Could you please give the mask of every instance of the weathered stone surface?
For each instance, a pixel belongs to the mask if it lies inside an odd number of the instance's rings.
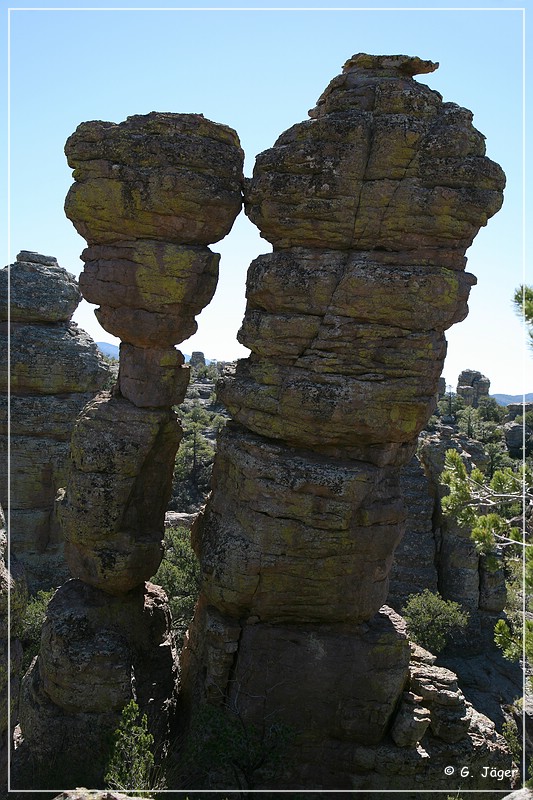
[[[486,158],[483,136],[471,126],[472,113],[451,103],[443,103],[440,94],[413,80],[404,66],[381,69],[374,58],[360,53],[346,62],[343,73],[324,91],[309,121],[297,124],[280,136],[274,146],[257,157],[253,178],[246,187],[246,211],[263,236],[279,248],[303,246],[337,249],[428,250],[438,261],[438,250],[455,251],[457,265],[482,224],[500,208],[505,178],[500,167]]]
[[[489,575],[480,561],[480,557],[468,528],[462,528],[451,518],[435,517],[439,530],[440,549],[437,567],[439,590],[444,597],[460,603],[471,611],[471,617],[468,638],[472,646],[479,636],[479,619],[474,612],[478,609],[492,613],[500,613],[505,605],[505,582],[503,573],[498,571]],[[460,453],[468,472],[475,466],[483,468],[487,459],[483,446],[478,442],[460,434],[455,434],[451,428],[442,427],[437,434],[424,435],[420,440],[418,453],[432,487],[433,493],[437,501],[447,492],[447,488],[439,481],[444,465],[445,454],[448,449],[453,449]],[[480,590],[483,585],[483,600],[480,596]]]
[[[47,326],[14,323],[11,327],[11,391],[16,394],[48,394],[96,392],[102,388],[107,378],[108,370],[103,367],[103,361],[95,343],[88,334],[73,323],[67,325]],[[7,330],[0,333],[0,391],[7,391]]]
[[[245,211],[275,250],[251,263],[247,285],[247,306],[239,339],[252,353],[219,381],[216,392],[234,418],[217,448],[211,496],[191,531],[202,569],[201,597],[182,657],[185,703],[226,703],[252,725],[277,717],[298,730],[298,744],[286,755],[291,768],[267,786],[300,789],[405,788],[422,778],[429,755],[416,740],[428,737],[451,759],[451,743],[463,742],[475,724],[463,697],[438,683],[431,713],[397,723],[399,746],[388,743],[387,765],[365,767],[358,757],[382,746],[407,683],[397,639],[393,648],[381,647],[376,632],[376,615],[384,601],[395,548],[401,536],[405,517],[399,489],[399,469],[412,457],[417,437],[434,408],[446,349],[444,330],[466,316],[468,291],[476,280],[465,272],[465,251],[477,232],[500,207],[505,179],[501,168],[486,158],[483,137],[472,125],[472,115],[411,78],[414,74],[431,71],[437,66],[414,57],[356,55],[346,63],[343,74],[330,83],[308,121],[294,125],[257,158],[253,176],[245,185]],[[487,745],[475,745],[477,733],[472,735],[470,760]]]
[[[506,415],[503,421],[504,423],[511,422],[515,420],[517,416],[522,416],[527,413],[533,411],[533,402],[527,402],[525,403],[511,403],[506,406]]]
[[[61,392],[57,395],[17,395],[12,393],[10,399],[10,429],[12,436],[29,437],[34,437],[37,431],[41,437],[58,442],[70,442],[72,424],[83,407],[94,398],[95,391],[67,393]],[[8,435],[7,396],[0,396],[0,436]],[[102,367],[106,377],[108,372]]]
[[[66,199],[65,212],[90,245],[81,256],[87,264],[79,282],[86,300],[101,305],[96,314],[103,327],[121,338],[119,373],[113,395],[104,392],[83,408],[72,434],[70,467],[57,503],[66,543],[66,557],[73,579],[59,588],[51,602],[43,629],[40,652],[25,680],[21,727],[24,738],[18,774],[23,785],[27,785],[37,765],[61,754],[55,777],[38,770],[40,787],[102,782],[107,756],[104,746],[123,706],[134,696],[156,739],[157,758],[162,758],[168,745],[170,716],[174,712],[177,677],[177,656],[172,638],[168,602],[161,589],[143,582],[155,573],[161,561],[165,514],[171,490],[175,456],[182,430],[171,407],[183,401],[190,373],[181,353],[172,346],[196,332],[195,316],[211,299],[217,283],[219,257],[204,246],[227,235],[241,207],[243,153],[235,131],[194,114],[153,114],[131,117],[121,123],[84,122],[69,139],[65,149],[76,180]]]
[[[293,450],[289,461],[285,448],[230,425],[218,440],[216,463],[212,480],[213,498],[193,527],[193,542],[202,563],[203,591],[208,601],[222,612],[237,618],[255,617],[264,622],[347,622],[356,623],[369,617],[386,597],[392,552],[399,538],[399,526],[405,515],[394,471],[354,461],[336,462],[302,451]]]
[[[8,271],[10,286],[10,318],[12,322],[35,323],[49,323],[66,322],[70,319],[81,299],[81,294],[74,276],[58,265],[56,258],[28,251],[21,251],[17,257],[17,261],[0,271],[0,321],[8,319]]]
[[[115,598],[78,580],[70,580],[57,591],[49,605],[43,630],[40,653],[24,678],[21,724],[25,737],[19,756],[34,764],[34,774],[45,765],[53,766],[53,779],[67,787],[76,785],[82,775],[93,785],[101,785],[108,756],[107,744],[110,733],[116,728],[122,707],[133,698],[148,716],[150,728],[159,746],[165,740],[176,699],[177,679],[175,642],[171,633],[167,599],[162,589],[149,583],[123,597]],[[62,764],[53,755],[62,730],[68,732],[69,758]],[[53,786],[53,780],[41,774],[38,781],[42,787]]]
[[[176,348],[141,348],[122,343],[120,347],[119,387],[121,395],[138,407],[157,407],[178,405],[183,402],[189,381],[190,373],[189,368],[184,366],[184,357]]]
[[[485,559],[477,552],[469,529],[458,526],[453,519],[443,513],[439,502],[449,489],[440,480],[446,451],[452,449],[460,453],[469,473],[474,466],[483,468],[487,462],[487,455],[482,444],[445,425],[439,425],[433,433],[424,432],[419,436],[418,453],[402,470],[401,484],[407,511],[406,531],[395,553],[390,576],[390,590],[386,601],[400,613],[409,595],[421,593],[425,589],[440,593],[447,599],[460,603],[469,613],[468,625],[464,633],[457,636],[447,649],[467,657],[472,657],[475,653],[484,652],[493,645],[493,631],[496,621],[506,605],[505,577],[502,569],[488,569]]]
[[[71,441],[72,459],[67,487],[60,510],[66,544],[66,558],[72,575],[111,594],[127,592],[154,574],[161,560],[165,510],[170,495],[174,458],[182,433],[173,413],[167,409],[139,409],[124,399],[103,393],[86,407],[78,419]]]
[[[510,455],[513,457],[518,458],[524,454],[524,443],[526,451],[531,448],[531,441],[533,438],[533,433],[529,427],[520,423],[512,422],[507,422],[503,427],[506,445]]]
[[[224,237],[229,231],[241,207],[243,153],[236,133],[229,127],[212,122],[197,114],[152,113],[145,115],[136,115],[119,124],[97,121],[82,123],[66,142],[65,150],[75,181],[66,198],[65,211],[81,235],[91,244],[106,244],[139,238],[158,239],[177,244],[208,244]]]
[[[200,351],[193,351],[190,357],[190,366],[205,366],[206,363],[204,353]]]
[[[197,610],[206,627],[207,635],[202,644],[204,652],[195,650],[198,643],[190,641],[185,657],[184,670],[192,669],[192,661],[199,659],[210,665],[210,682],[199,690],[218,704],[228,691],[229,704],[246,723],[254,724],[260,713],[270,720],[285,723],[297,734],[302,745],[328,738],[354,742],[377,742],[382,738],[407,677],[409,650],[403,620],[386,606],[365,625],[348,629],[341,625],[326,626],[250,624],[239,625],[200,604]],[[336,686],[335,701],[322,687]],[[299,701],[294,703],[294,688],[298,685]],[[221,683],[213,681],[215,674]]]
[[[0,457],[7,458],[8,438],[10,434],[10,510],[12,551],[23,563],[31,592],[57,585],[68,576],[63,555],[63,540],[55,518],[54,503],[58,488],[64,483],[71,433],[75,418],[83,407],[109,379],[109,370],[92,339],[74,324],[68,322],[81,297],[75,278],[59,266],[55,258],[22,250],[15,263],[0,272],[0,318],[7,320],[7,273],[9,269],[11,284],[10,387],[10,417],[8,430],[7,367],[7,321],[0,325],[0,389],[5,390],[0,402]],[[4,469],[0,476],[0,501],[6,506],[8,497],[7,475]]]
[[[352,458],[360,457],[364,447],[374,447],[379,459],[383,450],[383,430],[388,432],[386,446],[414,440],[434,406],[434,392],[421,393],[420,384],[414,375],[389,381],[321,371],[311,367],[286,365],[277,360],[253,357],[238,362],[234,380],[222,379],[217,386],[218,396],[236,420],[255,433],[284,441],[291,445],[308,447],[319,452],[343,451]],[[427,358],[420,359],[432,372],[438,369],[438,358],[444,354],[445,344],[442,338],[439,342],[426,342]],[[366,339],[369,349],[381,339],[376,331]],[[367,414],[365,408],[373,408],[373,414]],[[409,346],[404,344],[406,354],[410,352]],[[393,387],[396,396],[390,396]]]
[[[82,256],[86,266],[80,276],[80,286],[86,300],[101,306],[95,313],[104,328],[123,340],[139,346],[170,346],[192,336],[198,328],[194,318],[212,299],[218,280],[219,254],[212,253],[207,247],[178,246],[166,241],[139,240],[107,246],[92,246],[83,251]]]
[[[415,454],[411,460],[401,471],[400,485],[406,509],[406,521],[405,532],[394,554],[394,561],[391,569],[389,592],[386,602],[400,613],[408,596],[422,592],[426,588],[433,592],[438,591],[438,573],[437,568],[438,554],[437,545],[440,535],[440,529],[436,529],[434,519],[438,501],[434,494],[435,488],[429,481],[419,457]]]
[[[391,730],[391,736],[395,744],[400,747],[415,747],[423,737],[431,721],[430,710],[421,705],[422,698],[410,692],[404,692],[399,710],[396,715]]]

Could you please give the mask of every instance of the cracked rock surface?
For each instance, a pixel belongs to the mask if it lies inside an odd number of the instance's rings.
[[[247,725],[260,725],[265,718],[287,724],[297,735],[285,772],[267,788],[394,788],[389,775],[400,773],[426,737],[452,748],[465,740],[473,723],[463,700],[441,679],[435,692],[441,700],[429,709],[425,695],[412,688],[416,701],[402,723],[394,721],[409,683],[409,647],[402,620],[385,603],[394,551],[403,533],[405,514],[399,482],[401,467],[411,459],[418,434],[432,413],[446,349],[445,330],[466,317],[468,293],[477,280],[465,270],[465,251],[482,225],[501,207],[505,177],[500,167],[485,156],[484,137],[472,126],[472,114],[414,79],[414,75],[432,72],[438,65],[412,57],[356,54],[325,90],[307,121],[293,125],[256,159],[253,175],[245,184],[245,211],[274,249],[251,262],[247,282],[247,307],[238,340],[252,351],[216,388],[233,419],[218,442],[210,499],[193,527],[193,541],[202,569],[201,597],[182,657],[184,699],[192,707],[203,702],[230,707]],[[364,767],[362,754],[385,745],[390,751],[386,767]],[[427,755],[413,758],[408,780],[422,770]],[[395,723],[398,743],[390,745],[389,731]]]

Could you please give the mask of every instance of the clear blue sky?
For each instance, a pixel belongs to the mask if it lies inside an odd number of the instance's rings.
[[[162,0],[147,10],[117,10],[151,5],[146,2],[67,2],[30,4],[12,0],[10,13],[5,0],[4,25],[10,28],[10,227],[4,263],[12,262],[22,248],[56,256],[60,264],[77,276],[83,266],[78,257],[86,244],[63,214],[64,198],[72,180],[63,152],[64,142],[81,121],[96,119],[118,122],[133,114],[153,111],[196,112],[236,128],[246,155],[245,174],[250,175],[256,154],[271,146],[281,132],[301,120],[348,57],[357,52],[384,54],[403,53],[441,62],[436,73],[418,77],[449,100],[473,110],[475,126],[487,137],[487,154],[502,165],[508,177],[503,208],[480,233],[468,253],[467,269],[478,277],[478,285],[472,289],[469,318],[448,332],[449,349],[443,374],[453,386],[463,368],[477,368],[491,379],[491,393],[533,391],[532,360],[525,350],[523,331],[510,300],[523,275],[523,12],[505,3],[410,2],[406,11],[398,1],[379,4],[340,1],[341,10],[290,10],[280,2],[276,10],[253,10],[249,4],[238,10],[223,10],[222,3],[209,3],[211,10],[177,8],[177,4]],[[235,338],[243,316],[246,269],[254,256],[271,248],[242,214],[227,238],[211,247],[222,254],[221,275],[215,299],[199,318],[199,333],[180,346],[186,353],[199,348],[210,358],[231,359],[248,354]],[[98,326],[90,305],[83,303],[74,319],[97,340],[116,341]]]

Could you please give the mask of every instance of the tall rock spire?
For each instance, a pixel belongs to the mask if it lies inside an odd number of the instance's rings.
[[[206,246],[228,234],[242,205],[243,155],[236,133],[197,114],[151,113],[116,124],[98,121],[82,123],[67,142],[65,150],[75,181],[66,198],[65,211],[90,246],[81,254],[86,266],[79,280],[85,299],[99,305],[96,315],[106,331],[121,338],[119,376],[114,391],[101,393],[81,411],[72,435],[70,468],[60,507],[68,565],[73,579],[58,589],[48,608],[39,655],[23,682],[21,725],[27,757],[35,769],[23,771],[23,783],[33,788],[103,784],[109,733],[116,727],[121,710],[133,697],[147,717],[159,748],[165,745],[178,688],[178,665],[167,600],[162,589],[146,581],[157,571],[163,552],[164,515],[170,495],[175,456],[182,431],[172,407],[183,401],[190,373],[175,345],[196,332],[195,316],[211,300],[217,283],[219,257]],[[36,769],[52,762],[56,772]]]
[[[410,651],[402,620],[384,605],[394,551],[403,533],[405,514],[399,483],[400,467],[411,458],[418,434],[432,412],[446,350],[444,330],[466,317],[468,293],[476,278],[465,272],[465,251],[480,228],[500,208],[505,179],[501,168],[485,156],[484,138],[472,125],[472,115],[413,78],[414,74],[432,72],[438,65],[417,58],[356,54],[326,89],[307,120],[282,133],[272,148],[260,154],[245,191],[245,210],[275,250],[254,260],[248,271],[246,312],[238,340],[252,351],[217,388],[233,419],[218,443],[211,496],[192,533],[202,570],[201,598],[183,656],[185,696],[193,710],[201,703],[225,706],[251,727],[278,719],[298,734],[278,786],[285,788],[356,788],[357,747],[380,746],[395,717],[410,674]],[[429,731],[430,709],[415,709],[404,712],[421,718],[412,747]],[[462,719],[459,738],[467,735],[470,719],[458,694],[454,714]],[[443,772],[439,763],[429,784],[437,787]],[[439,738],[443,728],[434,723],[431,736]]]

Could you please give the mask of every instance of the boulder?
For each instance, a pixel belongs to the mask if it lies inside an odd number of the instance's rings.
[[[55,257],[42,255],[36,252],[22,251],[18,255],[15,263],[0,270],[0,321],[8,320],[8,272],[10,293],[9,306],[9,314],[12,322],[45,324],[49,323],[68,322],[71,318],[81,299],[81,294],[74,276],[59,266]]]
[[[178,245],[206,245],[227,235],[241,207],[243,153],[236,132],[227,126],[212,122],[199,114],[179,114],[152,112],[145,115],[136,115],[119,124],[97,121],[83,122],[66,142],[65,152],[75,180],[65,200],[65,213],[90,245],[100,245],[137,239],[158,239]]]

